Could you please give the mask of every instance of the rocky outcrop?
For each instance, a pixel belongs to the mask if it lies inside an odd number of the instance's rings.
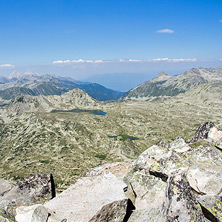
[[[40,175],[38,174],[34,174],[36,175],[31,175],[27,177],[24,178],[17,183],[18,189],[21,193],[26,194],[32,198],[36,200],[39,199],[42,201],[46,201],[51,199],[55,197],[55,186],[52,174],[44,174]]]
[[[126,186],[122,179],[125,174],[126,170],[129,166],[129,163],[115,163],[109,164],[102,165],[98,167],[87,173],[85,177],[79,179],[76,183],[56,197],[44,205],[49,211],[55,212],[57,216],[61,218],[65,218],[71,222],[82,222],[89,221],[104,205],[109,204],[115,201],[118,201],[111,206],[114,208],[121,205],[123,210],[125,209],[122,204],[121,200],[125,199],[124,191],[123,190]],[[112,217],[112,212],[107,212],[107,216]],[[121,212],[118,216],[122,215]],[[106,213],[104,211],[103,215]]]
[[[9,217],[13,217],[15,214],[15,209],[20,206],[26,206],[30,205],[34,203],[43,203],[55,197],[55,188],[54,181],[52,175],[53,174],[45,174],[41,175],[37,174],[39,175],[31,175],[21,180],[14,186],[2,193],[0,197],[0,209],[5,212],[5,214]]]
[[[191,143],[187,143],[183,138],[179,137],[174,141],[169,144],[161,142],[149,148],[141,154],[133,164],[124,180],[135,194],[133,199],[136,209],[129,221],[146,221],[144,218],[155,221],[205,221],[206,218],[211,221],[221,221],[221,211],[222,183],[222,168],[221,150],[216,147],[214,141],[218,140],[220,133],[219,128],[212,123],[205,122],[197,131]],[[213,136],[212,129],[216,130],[217,136]]]
[[[210,122],[204,122],[197,130],[195,134],[191,140],[191,142],[196,142],[203,139],[206,139],[212,142],[219,142],[219,144],[222,140],[222,130],[219,129],[214,123]]]
[[[208,137],[208,135],[211,130],[211,129],[215,127],[215,124],[211,122],[205,122],[196,130],[195,134],[191,140],[191,142],[197,142],[198,140],[207,139]]]

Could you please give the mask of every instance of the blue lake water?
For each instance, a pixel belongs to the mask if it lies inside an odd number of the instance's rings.
[[[120,141],[126,141],[124,140],[129,139],[133,141],[136,140],[140,139],[139,138],[130,136],[126,138],[120,138]],[[118,136],[109,136],[107,137],[117,139]],[[119,137],[121,137],[120,135]]]
[[[71,113],[69,112],[74,113],[88,113],[96,115],[105,116],[107,113],[100,110],[93,110],[77,109],[73,109],[71,110],[52,110],[51,113],[58,113],[60,112]]]

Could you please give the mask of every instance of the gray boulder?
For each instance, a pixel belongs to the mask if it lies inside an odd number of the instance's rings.
[[[55,189],[54,182],[53,178],[51,174],[45,174],[41,175],[31,175],[23,179],[10,189],[5,191],[0,197],[0,209],[4,211],[10,217],[16,216],[15,215],[15,209],[20,206],[26,206],[30,205],[34,203],[43,203],[55,197]]]
[[[191,140],[191,142],[196,142],[200,140],[206,139],[212,142],[216,142],[220,141],[221,143],[222,139],[222,130],[217,127],[214,123],[210,122],[204,122],[197,130],[195,133],[195,134]]]
[[[193,193],[188,181],[187,180],[184,172],[180,170],[177,170],[170,175],[168,180],[167,183],[165,194],[165,200],[163,206],[163,211],[165,218],[166,216],[166,221],[188,222],[193,221],[203,222],[206,220],[205,219],[200,206]]]
[[[164,201],[162,205],[158,207],[154,208],[149,208],[137,210],[134,211],[128,222],[146,222],[150,221],[167,222],[191,222],[189,221],[198,222],[205,222],[206,220],[202,212],[202,209],[197,200],[187,180],[184,172],[180,170],[175,170],[177,171],[172,172],[169,177],[166,184]]]
[[[113,163],[102,165],[92,170],[86,176],[79,179],[73,185],[53,199],[44,205],[48,210],[50,212],[55,212],[56,215],[61,218],[66,218],[68,222],[85,222],[90,220],[102,207],[115,201],[122,200],[126,198],[123,190],[126,186],[122,179],[125,173],[125,169],[128,168],[129,163]]]
[[[122,199],[124,200],[115,201],[102,207],[102,209],[97,212],[89,221],[90,222],[112,222],[110,221],[114,222],[127,221],[130,216],[132,212],[135,208],[132,203],[129,199]]]
[[[22,206],[17,208],[16,211],[16,216],[15,218],[16,222],[47,222],[48,215],[48,211],[47,210],[43,205],[39,204],[31,206]]]
[[[167,145],[160,144],[152,146],[142,153],[133,164],[125,179],[124,179],[128,186],[132,186],[132,188],[136,194],[135,207],[139,209],[155,208],[162,205],[164,200],[164,188],[165,188],[167,179],[171,172],[180,169],[184,170],[187,175],[188,181],[192,188],[200,195],[220,195],[222,191],[222,174],[221,165],[222,167],[221,151],[212,144],[203,142],[203,146],[200,140],[198,143],[186,143],[183,138],[178,138],[178,139]]]
[[[215,124],[211,122],[204,122],[196,131],[193,137],[192,136],[191,142],[196,142],[203,139],[207,139],[208,137],[208,135],[210,131],[214,126],[215,128]]]

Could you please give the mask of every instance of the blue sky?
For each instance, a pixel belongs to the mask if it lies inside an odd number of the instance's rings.
[[[62,76],[69,76],[81,80],[94,80],[117,89],[116,84],[120,83],[118,89],[125,90],[143,81],[151,78],[162,71],[172,74],[177,74],[190,68],[199,66],[208,67],[222,65],[222,0],[119,0],[26,0],[0,0],[0,75],[6,75],[15,70],[23,72],[27,70],[44,73],[52,73]],[[130,86],[130,77],[132,82]],[[126,81],[125,85],[121,86]]]

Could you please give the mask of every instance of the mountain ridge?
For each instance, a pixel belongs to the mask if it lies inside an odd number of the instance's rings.
[[[53,75],[47,74],[42,74],[31,72],[19,73],[21,72],[13,72],[7,77],[0,77],[0,97],[4,100],[10,100],[20,95],[30,95],[34,96],[43,95],[45,96],[50,95],[60,95],[71,90],[75,88],[80,88],[91,96],[95,99],[102,101],[111,100],[115,100],[121,97],[125,93],[109,89],[99,84],[79,81],[73,79],[69,77],[61,77]]]
[[[122,101],[130,99],[133,100],[148,100],[152,101],[152,100],[169,98],[185,92],[199,85],[205,84],[212,83],[222,82],[222,67],[217,67],[215,68],[194,68],[190,70],[184,72],[178,75],[170,76],[165,73],[161,73],[151,80],[149,80],[128,91],[120,100]]]

